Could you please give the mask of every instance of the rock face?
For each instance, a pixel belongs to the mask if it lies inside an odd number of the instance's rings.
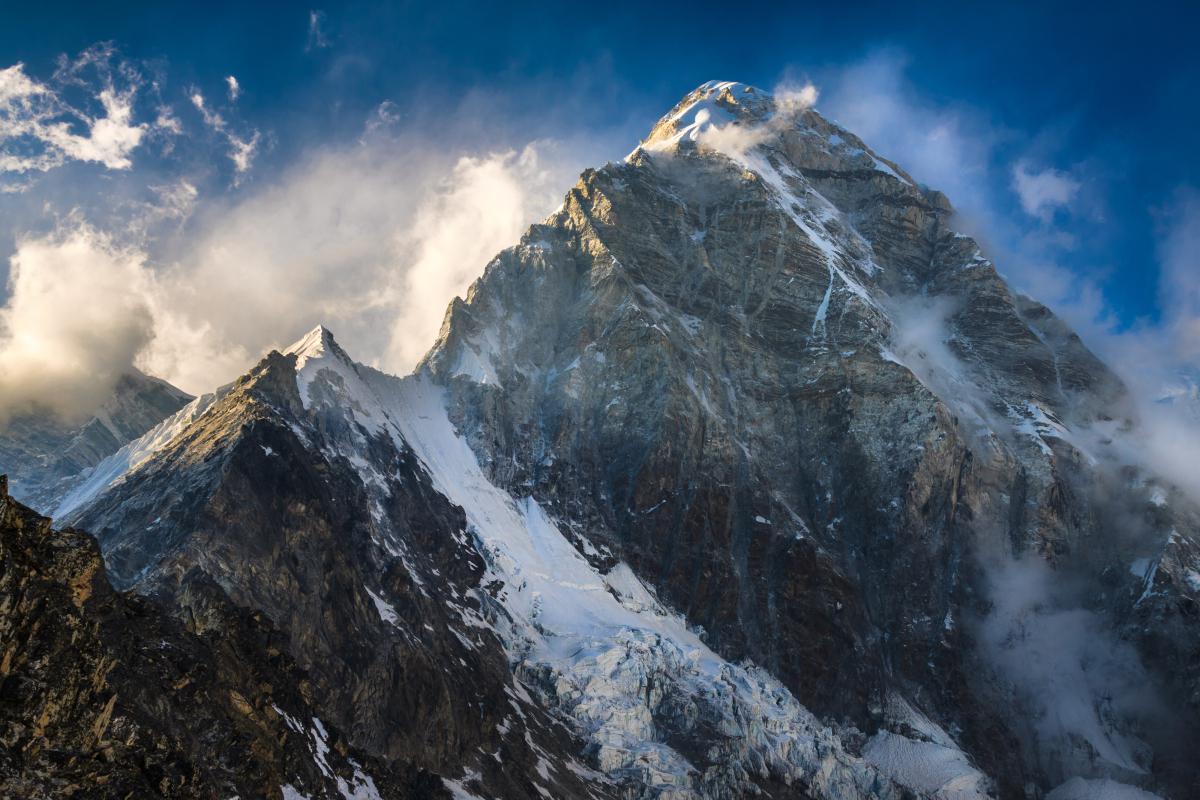
[[[1055,787],[1136,785],[1170,798],[1200,794],[1192,750],[1200,714],[1200,509],[1178,489],[1138,465],[1138,421],[1122,384],[1049,309],[1011,291],[973,240],[955,231],[951,204],[802,103],[739,84],[709,83],[684,98],[624,162],[585,172],[559,210],[496,258],[464,299],[452,302],[438,340],[414,376],[394,378],[354,362],[322,327],[219,392],[198,399],[97,465],[62,498],[60,513],[97,536],[114,581],[188,614],[195,581],[269,621],[311,683],[311,702],[352,744],[384,762],[439,775],[456,797],[816,798],[1040,798]]]
[[[376,798],[429,796],[441,787],[431,776],[384,764],[350,748],[337,730],[323,726],[311,703],[311,684],[285,652],[283,640],[259,614],[236,608],[202,576],[191,576],[179,598],[187,626],[147,599],[114,591],[108,582],[96,542],[77,530],[52,531],[49,521],[14,501],[7,493],[7,480],[0,476],[0,738],[0,796],[28,798],[225,797],[272,797],[291,796]]]
[[[557,212],[493,262],[463,301],[455,301],[424,367],[453,393],[452,414],[498,485],[535,498],[596,546],[626,561],[669,603],[706,631],[709,644],[729,659],[750,659],[774,673],[810,708],[868,729],[897,730],[889,710],[898,700],[943,723],[1010,797],[1083,772],[1194,792],[1195,769],[1169,755],[1167,736],[1152,763],[1142,737],[1153,738],[1161,720],[1133,702],[1116,713],[1104,705],[1113,688],[1100,678],[1070,703],[1081,722],[1056,729],[1053,678],[1024,668],[1023,628],[1059,614],[1077,614],[1095,626],[1096,650],[1121,650],[1121,681],[1152,672],[1195,720],[1197,633],[1185,631],[1196,610],[1196,588],[1186,580],[1198,527],[1193,504],[1125,464],[1137,426],[1121,382],[1047,308],[1011,292],[972,239],[954,231],[950,204],[810,109],[797,109],[741,84],[707,84],[683,100],[624,162],[585,173]],[[1033,590],[1013,582],[1048,563],[1075,591],[1022,597],[1028,608],[1003,595]],[[1145,608],[1143,577],[1170,563],[1160,611]],[[1087,642],[1064,657],[1073,671],[1087,670]]]
[[[165,418],[175,413],[191,399],[188,395],[165,382],[135,371],[121,377],[110,398],[94,416],[79,426],[59,419],[50,412],[22,414],[0,425],[0,472],[13,475],[11,490],[16,498],[43,511],[53,510],[62,496],[86,476],[95,465],[131,441],[139,438]]]

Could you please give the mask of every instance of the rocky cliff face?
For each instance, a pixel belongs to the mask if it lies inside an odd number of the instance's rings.
[[[951,204],[802,103],[739,84],[709,83],[685,97],[624,162],[585,172],[558,210],[490,264],[465,299],[452,302],[439,339],[415,375],[397,379],[355,363],[321,327],[222,391],[200,398],[100,463],[61,500],[60,513],[97,535],[115,582],[186,611],[193,579],[269,619],[311,681],[313,704],[357,746],[383,760],[438,774],[458,797],[1041,797],[1054,787],[1138,785],[1172,798],[1200,792],[1190,750],[1200,709],[1199,510],[1181,491],[1137,465],[1138,422],[1121,383],[1048,308],[1011,292],[973,240],[955,231]]]
[[[112,590],[94,540],[78,530],[52,531],[49,521],[14,501],[0,476],[0,743],[0,796],[28,798],[225,797],[351,797],[363,799],[425,797],[441,788],[432,777],[398,765],[387,765],[351,748],[336,730],[323,724],[313,706],[311,683],[286,652],[285,642],[260,613],[235,608],[203,575],[188,575],[178,609],[186,625],[147,599]]]
[[[1196,598],[1183,556],[1161,588],[1169,611],[1151,612],[1136,602],[1151,567],[1197,536],[1195,509],[1184,497],[1127,465],[1137,425],[1120,381],[1045,307],[1011,292],[973,240],[955,231],[950,204],[810,109],[793,108],[742,84],[708,84],[683,100],[624,162],[585,173],[560,210],[494,261],[466,297],[450,306],[440,340],[423,364],[453,394],[452,415],[500,486],[542,500],[556,517],[631,566],[731,659],[751,659],[777,675],[807,706],[871,730],[898,731],[890,709],[898,702],[918,706],[958,737],[1008,796],[1082,772],[1137,780],[1159,768],[1190,788],[1192,769],[1144,746],[1160,723],[1144,706],[1112,712],[1103,678],[1071,702],[1075,723],[1045,724],[1060,711],[1048,676],[1023,669],[1023,637],[1046,616],[1076,613],[1095,623],[1096,650],[1122,651],[1120,671],[1156,673],[1177,699],[1194,697],[1196,638],[1175,620],[1194,614]],[[1044,565],[1077,587],[1061,596],[1009,582]],[[1087,671],[1086,642],[1068,668]],[[1129,640],[1144,643],[1137,656],[1123,652]],[[1018,591],[1030,608],[1009,606]]]
[[[111,396],[95,414],[81,424],[64,421],[50,412],[24,414],[0,424],[0,472],[13,475],[11,490],[17,498],[41,510],[51,511],[68,491],[86,477],[97,464],[177,411],[192,398],[165,382],[135,371],[121,377]]]

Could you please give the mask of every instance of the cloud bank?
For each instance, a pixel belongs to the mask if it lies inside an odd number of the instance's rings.
[[[115,383],[154,337],[151,281],[141,254],[121,247],[108,237],[82,223],[50,238],[22,241],[10,269],[11,300],[0,311],[0,424],[11,414],[49,405],[71,420],[87,415],[106,399]]]
[[[8,304],[0,311],[4,334],[0,341],[0,406],[10,413],[41,404],[75,417],[102,402],[120,374],[134,365],[192,392],[206,391],[237,376],[269,349],[282,347],[319,322],[331,327],[356,358],[394,372],[407,372],[434,341],[449,298],[462,293],[499,249],[515,243],[529,222],[549,214],[575,175],[552,142],[533,143],[521,150],[448,158],[412,143],[389,140],[317,153],[286,171],[279,181],[228,205],[208,209],[179,249],[164,263],[153,263],[143,246],[120,243],[76,217],[67,219],[49,236],[20,240],[12,262]],[[196,188],[185,182],[160,188],[163,202],[154,212],[174,219],[192,213]]]

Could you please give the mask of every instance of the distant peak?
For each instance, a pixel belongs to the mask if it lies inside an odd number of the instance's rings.
[[[314,359],[335,353],[340,351],[331,331],[321,324],[319,324],[282,352],[286,355],[296,355],[298,360],[296,368],[301,368],[308,359]]]

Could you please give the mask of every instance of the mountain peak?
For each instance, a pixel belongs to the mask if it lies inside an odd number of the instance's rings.
[[[652,149],[664,149],[685,140],[697,141],[707,130],[728,125],[761,122],[771,115],[775,105],[773,96],[767,92],[744,83],[725,81],[708,81],[689,93],[655,124],[643,146]]]
[[[780,155],[788,162],[784,172],[814,169],[829,172],[879,172],[916,188],[916,182],[895,164],[880,157],[855,135],[821,116],[814,107],[818,97],[817,89],[812,85],[769,92],[748,84],[726,81],[708,81],[689,93],[655,124],[648,136],[628,158],[642,151],[670,153],[691,148],[707,153],[719,153],[773,183],[780,179],[772,165],[762,159],[769,154]]]
[[[332,332],[322,324],[318,324],[301,338],[283,350],[283,355],[295,355],[298,359],[297,368],[302,367],[304,362],[310,358],[317,358],[323,356],[337,348]]]

